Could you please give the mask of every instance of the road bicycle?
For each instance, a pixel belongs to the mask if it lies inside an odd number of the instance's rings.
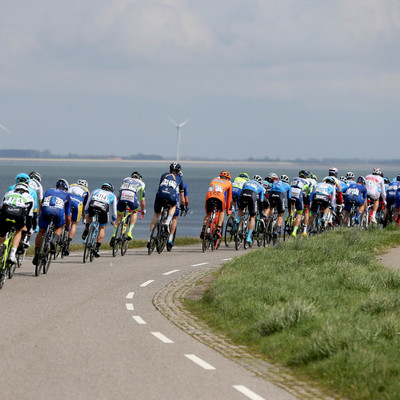
[[[247,206],[244,211],[244,215],[241,218],[238,224],[238,226],[235,233],[235,248],[237,251],[241,247],[242,241],[246,250],[249,246],[249,241],[248,243],[246,239],[247,239],[249,224],[249,219],[250,217]]]
[[[204,252],[210,249],[213,251],[219,247],[221,239],[217,231],[217,226],[218,220],[220,213],[220,211],[217,206],[217,202],[212,202],[211,205],[212,211],[209,218],[207,220],[205,226],[204,234],[202,242],[202,251]]]
[[[54,217],[50,216],[49,223],[45,232],[43,236],[40,244],[37,263],[35,267],[35,276],[39,276],[41,271],[45,274],[47,273],[51,263],[52,258],[51,249],[51,242],[53,241],[55,229],[54,221]]]
[[[274,234],[276,227],[278,216],[276,210],[273,214],[267,217],[266,226],[266,243],[267,245],[271,243],[271,241],[274,245],[276,242],[276,238],[274,238]]]
[[[96,243],[99,230],[99,223],[98,218],[100,211],[98,210],[94,210],[94,214],[93,219],[89,227],[87,236],[84,241],[83,263],[87,263],[88,258],[91,263],[95,255],[96,249]]]
[[[133,211],[127,207],[124,212],[123,216],[117,227],[112,248],[112,254],[115,258],[119,250],[123,257],[126,253],[129,246],[130,238],[127,237],[127,233]],[[144,215],[143,211],[138,210],[137,212],[141,213],[140,219],[142,219]]]
[[[255,226],[252,235],[253,242],[257,243],[258,247],[264,246],[265,248],[266,244],[266,225],[265,221],[264,216],[259,213],[255,216]]]
[[[289,238],[293,231],[294,226],[293,226],[297,216],[297,214],[295,210],[292,210],[287,216],[284,223],[283,236],[284,241],[288,239],[286,238]]]
[[[148,254],[151,255],[155,248],[160,255],[165,247],[167,243],[169,235],[170,229],[170,224],[167,224],[168,214],[170,209],[170,205],[165,199],[162,204],[160,216],[156,222],[152,231],[149,242],[148,247]]]
[[[236,219],[233,213],[228,216],[225,226],[224,233],[224,242],[226,247],[229,247],[230,243],[234,240],[237,228],[236,227]]]
[[[15,234],[15,229],[13,226],[7,234],[4,242],[0,248],[1,271],[0,276],[0,289],[3,287],[7,278],[11,279],[14,275],[17,265],[16,263],[12,263],[9,258],[12,246],[13,239]],[[8,218],[7,221],[12,222]]]
[[[54,256],[54,259],[57,259],[59,255],[63,260],[65,253],[66,249],[68,248],[68,244],[69,232],[65,230],[65,227],[64,227],[59,239],[57,243],[56,252]]]
[[[173,243],[169,243],[169,241],[167,241],[166,248],[168,252],[171,251],[174,245],[177,231],[177,227],[176,227],[173,235],[172,242]],[[179,216],[182,217],[186,216],[187,214],[188,209],[186,208],[181,210]]]

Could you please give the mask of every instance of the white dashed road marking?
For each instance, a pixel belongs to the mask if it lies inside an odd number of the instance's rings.
[[[132,303],[126,303],[126,309],[129,311],[133,311],[134,309],[134,307]]]
[[[185,358],[186,357],[206,370],[215,370],[215,367],[214,367],[193,354],[185,354]]]
[[[131,292],[127,294],[126,298],[128,299],[132,299],[134,295],[134,292]]]
[[[233,259],[231,258],[224,258],[226,259],[222,259],[222,261],[229,261]]]
[[[201,263],[192,265],[190,266],[195,267],[210,264],[207,262],[203,262],[205,263]]]
[[[165,336],[159,332],[151,332],[152,336],[153,335],[164,343],[168,344],[173,343],[174,343],[173,341]]]
[[[145,287],[155,281],[153,280],[149,280],[145,282],[140,285],[140,287]]]
[[[133,319],[139,324],[148,324],[139,316],[132,316]]]
[[[250,399],[253,400],[265,400],[264,398],[258,395],[250,390],[246,387],[242,385],[234,385],[233,387],[240,392]]]
[[[164,275],[168,275],[181,271],[178,269],[174,270],[161,274]]]

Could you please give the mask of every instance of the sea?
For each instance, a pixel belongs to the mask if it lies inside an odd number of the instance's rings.
[[[147,212],[143,219],[138,221],[133,230],[134,238],[139,239],[149,238],[149,227],[153,212],[154,199],[158,187],[160,176],[169,170],[170,161],[153,161],[99,160],[74,160],[66,159],[42,160],[20,159],[0,159],[0,195],[4,194],[10,185],[15,184],[15,176],[22,172],[28,173],[33,170],[40,172],[44,190],[54,187],[56,182],[60,177],[66,179],[69,183],[73,183],[80,179],[87,179],[91,191],[100,187],[105,182],[111,182],[117,191],[122,180],[134,171],[138,171],[142,174],[146,187],[146,208]],[[203,162],[181,161],[183,178],[188,187],[189,201],[189,211],[187,215],[179,218],[177,232],[177,236],[190,236],[197,237],[200,233],[205,212],[204,204],[209,182],[218,175],[221,170],[228,170],[234,178],[241,172],[246,172],[251,176],[258,174],[264,178],[271,172],[288,175],[290,179],[297,176],[300,169],[312,170],[320,180],[328,174],[328,170],[332,165],[302,165],[284,162],[279,163],[255,162],[251,163],[214,161]],[[339,175],[345,175],[347,171],[352,171],[356,176],[369,174],[376,165],[364,164],[338,164],[334,165],[339,171]],[[391,180],[400,173],[400,167],[388,166],[382,169],[385,175]],[[81,242],[81,234],[83,230],[83,225],[80,221],[74,240],[75,244]],[[110,239],[113,229],[110,223],[106,229],[106,241]]]

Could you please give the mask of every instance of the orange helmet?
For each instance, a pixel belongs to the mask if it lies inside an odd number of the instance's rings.
[[[225,179],[231,180],[231,176],[229,172],[227,171],[221,171],[219,176],[222,178],[227,178]]]

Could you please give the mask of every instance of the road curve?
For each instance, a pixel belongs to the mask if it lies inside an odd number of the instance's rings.
[[[0,372],[2,377],[1,394],[2,399],[137,399],[144,400],[219,399],[285,400],[294,399],[292,395],[259,377],[184,333],[157,311],[152,302],[155,295],[174,280],[199,269],[218,265],[244,252],[222,248],[214,252],[201,253],[200,246],[175,247],[172,252],[148,256],[146,249],[129,250],[126,256],[113,258],[110,251],[102,251],[100,258],[89,264],[82,264],[82,253],[76,253],[63,260],[53,262],[47,275],[34,276],[34,267],[28,258],[12,280],[8,280],[0,292],[1,316]]]

